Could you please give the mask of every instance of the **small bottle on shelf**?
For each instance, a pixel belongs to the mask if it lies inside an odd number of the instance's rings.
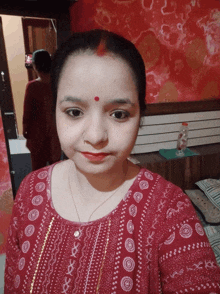
[[[180,128],[177,141],[177,148],[176,155],[182,157],[180,156],[184,156],[184,150],[185,150],[187,146],[188,134],[188,123],[184,122],[183,122]]]

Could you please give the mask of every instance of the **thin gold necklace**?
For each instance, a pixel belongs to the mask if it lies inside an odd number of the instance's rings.
[[[96,207],[92,212],[89,217],[87,222],[89,222],[93,214],[103,205],[116,194],[117,191],[124,185],[125,181],[124,179],[124,181],[111,195]],[[74,199],[72,190],[70,182],[70,170],[71,166],[70,165],[68,177],[69,189],[71,193],[71,195],[76,212],[77,216],[79,222],[82,222],[81,221],[77,207]],[[77,231],[73,234],[78,237],[80,233],[78,232],[80,231]],[[81,195],[85,197],[85,196],[80,190]],[[126,180],[127,173],[125,174],[125,178]],[[78,179],[78,184],[80,187],[79,181]]]

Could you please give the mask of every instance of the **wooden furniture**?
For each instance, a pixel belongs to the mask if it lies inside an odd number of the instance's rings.
[[[168,160],[161,156],[158,152],[154,152],[142,154],[135,154],[131,156],[140,161],[141,165],[145,167],[150,170],[159,174],[169,181],[173,183],[183,189],[183,190],[196,188],[194,184],[197,181],[208,178],[220,178],[220,143],[216,143],[218,144],[213,144],[194,147],[189,148],[194,151],[200,154],[195,156],[174,159]]]

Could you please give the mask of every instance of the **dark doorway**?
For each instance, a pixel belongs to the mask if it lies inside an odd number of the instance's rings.
[[[41,33],[45,33],[49,29],[56,28],[56,35],[55,47],[50,35],[46,47],[52,55],[57,46],[68,37],[71,35],[70,24],[69,7],[76,1],[63,1],[62,3],[48,0],[47,2],[39,0],[33,1],[19,1],[19,4],[10,5],[10,0],[8,0],[6,5],[1,0],[0,9],[0,14],[19,16],[24,16],[24,32],[26,24],[30,25],[30,20],[32,23],[32,29],[29,29],[29,40],[30,38],[30,31],[32,30],[32,37],[36,39],[39,35],[39,22],[42,28]],[[12,185],[14,197],[18,186],[16,183],[16,188],[15,190],[16,174],[24,177],[26,172],[21,171],[20,166],[17,172],[12,161],[14,156],[10,153],[9,140],[18,138],[17,126],[10,80],[6,53],[3,34],[2,23],[0,18],[0,104],[7,150]],[[25,49],[28,45],[29,47],[26,52],[31,51],[42,48],[31,47],[25,42]],[[54,23],[49,23],[45,26],[45,18],[50,19],[54,19]],[[19,158],[18,162],[23,161],[22,154],[15,154]],[[33,18],[39,19],[38,24],[33,26]],[[28,74],[30,80],[35,77]],[[22,179],[18,178],[20,182]]]

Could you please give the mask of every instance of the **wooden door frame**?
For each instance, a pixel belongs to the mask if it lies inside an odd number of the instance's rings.
[[[11,86],[9,80],[9,73],[6,54],[5,45],[3,34],[2,20],[0,16],[0,63],[1,61],[0,71],[0,114],[2,121],[5,141],[8,160],[9,170],[12,188],[13,194],[15,198],[15,193],[14,174],[12,168],[12,163],[10,154],[9,139],[8,127],[6,122],[7,120],[7,113],[15,113],[13,102],[13,100],[8,100],[7,97],[12,97],[12,93]],[[17,136],[16,127],[15,115],[13,115],[14,119],[14,128],[13,132],[15,132],[15,136]],[[2,73],[4,73],[3,77]]]
[[[51,18],[56,19],[57,23],[57,40],[58,46],[68,37],[71,35],[70,24],[70,17],[69,8],[78,0],[63,0],[62,3],[60,1],[48,0],[46,2],[46,6],[44,0],[30,1],[27,0],[22,3],[17,4],[11,3],[9,3],[13,0],[8,0],[7,3],[0,3],[0,14],[12,15],[19,16],[24,16],[44,18]],[[20,0],[16,2],[21,2]]]
[[[15,113],[14,102],[13,104],[13,99],[8,99],[8,97],[12,97],[12,91],[10,81],[8,64],[7,59],[7,57],[5,45],[3,31],[2,20],[0,16],[0,58],[1,62],[0,67],[0,75],[1,75],[0,79],[1,89],[0,106],[3,113],[2,115],[4,116],[4,113],[10,112],[11,113]],[[10,138],[14,138],[17,137],[17,126],[15,125],[15,129],[13,131],[13,136]],[[16,125],[16,120],[14,115],[14,117],[15,123]],[[7,130],[6,133],[8,133]]]

